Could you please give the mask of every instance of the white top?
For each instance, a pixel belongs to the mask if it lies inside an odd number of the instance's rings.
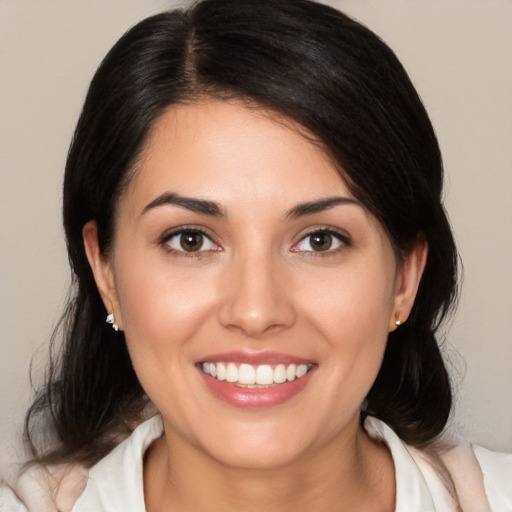
[[[387,425],[378,419],[369,417],[364,424],[371,437],[384,441],[389,448],[395,465],[396,487],[396,512],[455,512],[459,510],[453,495],[451,480],[455,486],[464,512],[512,512],[512,454],[499,454],[481,447],[459,446],[451,450],[443,462],[450,471],[450,476],[447,480],[436,470],[429,457],[425,453],[405,445]],[[143,455],[151,443],[163,433],[161,416],[156,416],[141,424],[131,435],[90,470],[86,489],[75,504],[72,512],[143,512],[145,508],[143,490]],[[25,512],[26,508],[19,502],[9,488],[0,486],[0,512]]]

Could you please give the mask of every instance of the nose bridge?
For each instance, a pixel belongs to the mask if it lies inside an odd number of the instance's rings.
[[[243,252],[233,257],[226,280],[226,286],[220,310],[220,321],[224,326],[241,330],[248,336],[257,337],[272,331],[283,329],[289,326],[294,322],[295,316],[293,305],[283,286],[285,279],[282,266],[278,258],[272,253],[271,249]]]

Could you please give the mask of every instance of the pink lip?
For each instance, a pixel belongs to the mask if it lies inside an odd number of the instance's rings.
[[[209,391],[228,404],[240,408],[266,408],[282,404],[294,397],[306,387],[316,370],[316,365],[304,376],[293,381],[262,388],[252,388],[242,387],[226,381],[220,381],[204,373],[198,361],[197,369]],[[311,364],[312,361],[288,355],[268,352],[264,353],[234,352],[211,355],[205,358],[200,362],[231,362],[257,365],[262,364]]]
[[[221,362],[225,362],[244,363],[253,365],[270,364],[268,365],[287,364],[314,364],[314,361],[293,356],[289,354],[274,352],[263,352],[241,351],[230,352],[214,354],[206,356],[202,359],[199,360],[195,363],[210,362],[214,363]]]

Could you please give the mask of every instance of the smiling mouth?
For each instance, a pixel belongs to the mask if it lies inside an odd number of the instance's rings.
[[[205,374],[219,381],[225,381],[241,387],[254,388],[266,388],[303,378],[310,371],[313,366],[312,364],[283,364],[271,365],[267,364],[257,365],[252,365],[243,363],[238,365],[233,362],[202,362],[199,366]]]

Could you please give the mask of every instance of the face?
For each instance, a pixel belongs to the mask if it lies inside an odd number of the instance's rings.
[[[125,334],[133,364],[144,389],[163,416],[168,443],[179,441],[225,464],[244,467],[273,467],[311,456],[329,446],[345,444],[358,428],[360,405],[378,373],[389,331],[395,327],[395,313],[399,311],[403,321],[410,308],[421,269],[414,256],[398,267],[390,241],[374,218],[356,201],[326,155],[304,137],[292,123],[277,119],[272,113],[214,100],[169,109],[155,124],[131,184],[120,199],[114,245],[108,261],[98,255],[93,226],[83,230],[88,254],[107,309],[115,311],[116,321]]]

